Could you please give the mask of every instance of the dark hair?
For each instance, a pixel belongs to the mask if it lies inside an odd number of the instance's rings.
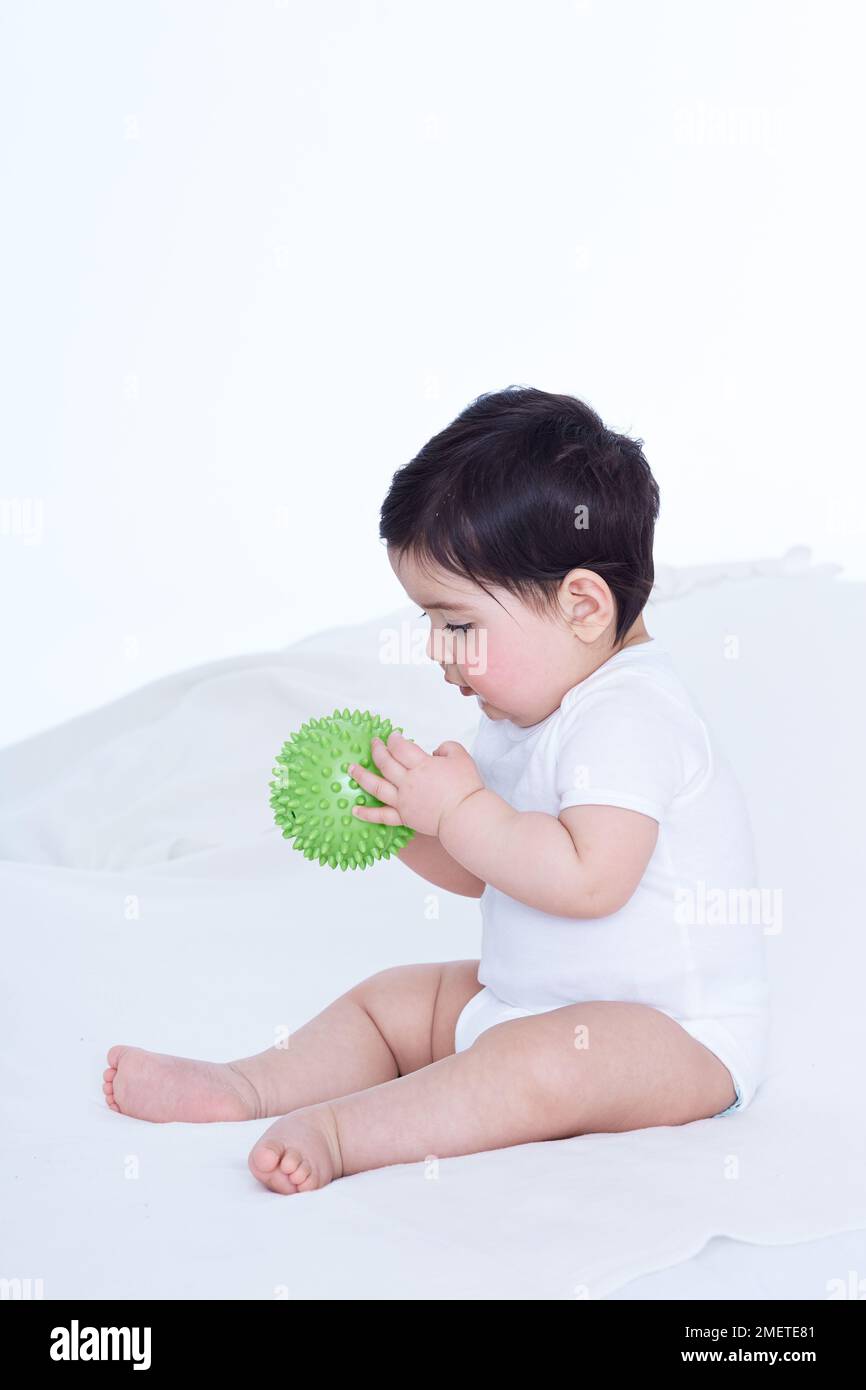
[[[575,397],[514,385],[500,391],[481,394],[395,474],[381,509],[380,538],[398,551],[409,551],[423,566],[431,561],[450,572],[468,578],[489,593],[485,580],[501,587],[544,614],[555,611],[559,584],[572,568],[590,568],[607,582],[616,603],[615,647],[643,609],[654,584],[653,535],[659,508],[659,490],[638,440],[606,430],[597,413]],[[577,507],[587,506],[588,526],[582,530],[576,523]]]

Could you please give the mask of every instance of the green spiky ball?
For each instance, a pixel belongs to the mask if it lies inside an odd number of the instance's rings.
[[[371,752],[371,739],[377,735],[384,743],[392,730],[391,722],[369,712],[346,710],[306,722],[284,744],[276,759],[270,801],[276,823],[304,856],[334,868],[364,868],[395,853],[413,837],[415,831],[405,826],[391,827],[363,820],[351,814],[352,805],[379,806],[383,804],[349,776],[348,767],[351,763],[377,771]]]

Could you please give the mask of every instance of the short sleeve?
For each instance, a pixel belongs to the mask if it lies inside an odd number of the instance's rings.
[[[612,683],[586,695],[564,711],[556,757],[556,789],[560,810],[577,805],[603,804],[638,811],[661,822],[676,797],[696,787],[709,767],[709,755],[702,722],[697,715],[648,682],[632,680],[621,685]]]

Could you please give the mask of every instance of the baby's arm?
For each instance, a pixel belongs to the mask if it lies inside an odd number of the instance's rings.
[[[513,898],[552,915],[580,918],[602,917],[619,910],[634,893],[655,848],[659,824],[652,817],[619,807],[600,805],[566,807],[558,817],[540,812],[518,812],[489,788],[479,788],[441,818],[438,837],[448,854],[471,873]]]
[[[399,859],[426,880],[453,893],[465,896],[480,897],[486,885],[483,881],[457,861],[446,851],[437,837],[416,832],[413,837],[398,853]]]
[[[359,785],[383,802],[381,807],[354,806],[354,815],[378,824],[412,824],[421,843],[415,850],[407,844],[408,864],[431,882],[477,897],[486,885],[551,915],[581,918],[604,917],[620,909],[633,894],[655,849],[659,822],[650,815],[613,805],[568,805],[556,816],[539,812],[519,812],[481,783],[477,767],[460,744],[444,743],[432,757],[394,730],[387,745],[374,738],[371,751],[382,776],[352,763],[348,769]],[[467,873],[458,879],[454,874],[459,865]]]

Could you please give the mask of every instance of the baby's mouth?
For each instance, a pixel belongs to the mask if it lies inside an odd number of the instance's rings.
[[[472,688],[467,686],[461,685],[459,688],[462,695],[467,696],[471,695],[475,693]]]

